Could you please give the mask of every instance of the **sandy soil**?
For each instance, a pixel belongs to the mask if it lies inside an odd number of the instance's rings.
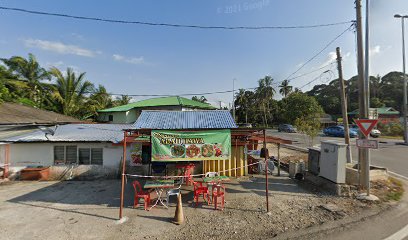
[[[175,199],[172,199],[170,208],[158,207],[148,212],[141,208],[132,209],[133,192],[129,181],[126,187],[126,193],[124,214],[128,220],[121,224],[117,223],[118,213],[120,184],[119,180],[87,181],[44,182],[13,182],[0,185],[0,239],[147,239],[197,239],[201,238],[210,239],[259,239],[265,237],[273,237],[285,232],[321,224],[343,218],[358,216],[359,212],[368,209],[381,210],[385,205],[364,203],[350,198],[339,198],[309,191],[303,186],[285,176],[269,178],[269,199],[270,213],[266,214],[265,193],[265,176],[256,175],[232,180],[226,184],[227,192],[225,207],[224,211],[215,211],[212,205],[202,204],[194,208],[191,203],[193,196],[191,186],[183,186],[183,207],[186,223],[180,226],[171,223],[175,210]]]

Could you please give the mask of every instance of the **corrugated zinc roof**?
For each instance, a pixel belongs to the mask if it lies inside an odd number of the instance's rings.
[[[400,112],[391,107],[383,107],[381,108],[370,108],[370,111],[377,111],[378,114],[389,115],[396,115]],[[353,111],[348,113],[348,115],[355,115],[359,114],[359,109],[357,109]]]
[[[35,124],[41,124],[76,123],[84,122],[75,118],[54,112],[23,105],[22,104],[5,102],[0,104],[0,124],[5,125],[22,125],[26,124],[30,125]]]
[[[123,131],[121,130],[131,127],[131,124],[69,124],[67,125],[62,125],[57,127],[54,134],[55,135],[47,134],[47,137],[44,132],[40,130],[30,133],[18,136],[2,139],[0,141],[7,142],[108,142],[117,143],[123,140]]]
[[[127,111],[134,108],[152,107],[165,106],[179,106],[195,108],[202,109],[210,109],[208,110],[215,109],[215,108],[209,104],[196,101],[182,97],[176,96],[172,96],[170,97],[152,98],[128,104],[107,109],[100,110],[97,112],[118,112]]]
[[[232,117],[229,111],[223,110],[212,110],[210,111],[143,111],[137,121],[133,125],[130,129],[225,129],[238,128]]]

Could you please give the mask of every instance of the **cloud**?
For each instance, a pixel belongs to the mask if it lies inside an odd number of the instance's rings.
[[[45,66],[46,65],[48,67],[60,67],[64,65],[64,62],[62,61],[58,61],[56,62],[46,62]]]
[[[83,35],[73,32],[75,33],[71,33],[71,35],[72,37],[82,41],[86,39],[85,38]]]
[[[117,54],[113,54],[112,56],[115,61],[120,61],[132,64],[143,64],[145,61],[143,56],[139,57],[127,57]]]
[[[320,68],[332,63],[337,60],[337,56],[336,52],[329,52],[327,57],[326,60],[318,67]],[[345,61],[351,56],[351,52],[348,52],[344,54],[342,52],[342,60]]]
[[[369,54],[372,56],[373,56],[382,52],[381,47],[380,45],[377,45],[373,47],[369,50]]]
[[[369,52],[370,56],[373,56],[381,54],[386,51],[392,48],[390,47],[392,46],[386,46],[385,48],[379,45],[375,45],[377,46],[372,47]]]
[[[97,54],[100,54],[100,52],[95,52],[91,50],[82,48],[78,46],[72,45],[68,45],[60,42],[56,42],[37,39],[27,39],[25,40],[24,41],[26,46],[29,47],[39,48],[45,50],[55,52],[61,54],[69,54],[87,57],[93,57]]]
[[[336,60],[337,56],[336,57],[336,52],[329,52],[327,57],[325,61],[319,66],[319,68],[323,67],[331,63]]]

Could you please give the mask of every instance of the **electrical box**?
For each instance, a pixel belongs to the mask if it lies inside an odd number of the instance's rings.
[[[320,148],[312,147],[313,148],[308,148],[309,152],[308,153],[308,172],[314,175],[319,175],[320,171],[320,157],[321,153]]]
[[[321,144],[320,169],[320,176],[325,178],[336,183],[345,183],[346,169],[346,150],[347,144],[341,143],[334,141],[322,141]]]

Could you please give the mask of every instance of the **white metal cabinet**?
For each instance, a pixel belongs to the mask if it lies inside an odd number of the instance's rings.
[[[322,141],[321,144],[320,170],[320,176],[325,178],[336,183],[345,183],[346,167],[346,144],[333,141]]]

